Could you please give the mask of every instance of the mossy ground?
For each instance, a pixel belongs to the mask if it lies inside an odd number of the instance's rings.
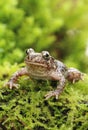
[[[44,95],[49,91],[53,89],[53,88],[48,81],[46,82],[41,82],[33,81],[24,77],[19,80],[20,88],[11,90],[7,87],[1,87],[0,90],[0,125],[1,129],[10,130],[65,130],[87,130],[88,128],[88,93],[87,95],[88,89],[88,80],[87,75],[85,79],[85,80],[77,83],[73,85],[68,83],[67,84],[63,92],[60,96],[58,100],[54,99],[53,97],[47,100],[45,100]]]

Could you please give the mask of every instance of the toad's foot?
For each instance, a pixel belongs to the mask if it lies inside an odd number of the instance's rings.
[[[11,81],[8,82],[4,84],[4,86],[8,86],[10,89],[17,88],[18,89],[19,84],[16,84]]]
[[[53,96],[55,96],[56,99],[58,99],[58,97],[60,94],[60,92],[56,90],[55,91],[51,91],[45,95],[45,98],[46,100]]]
[[[17,81],[19,77],[23,76],[24,75],[28,75],[27,70],[26,68],[21,68],[21,69],[15,72],[10,79],[4,86],[8,86],[10,89],[14,88],[18,88],[19,84],[16,84]]]

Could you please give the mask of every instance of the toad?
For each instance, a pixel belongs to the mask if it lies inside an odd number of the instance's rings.
[[[66,84],[67,79],[69,82],[74,83],[78,81],[83,79],[83,73],[81,73],[78,69],[74,68],[67,68],[61,61],[57,60],[50,55],[48,51],[43,51],[40,53],[34,51],[34,49],[30,48],[26,50],[26,56],[25,61],[26,67],[22,68],[13,74],[9,81],[6,83],[9,87],[11,89],[15,87],[16,89],[18,85],[16,83],[19,77],[23,76],[24,75],[28,76],[33,79],[40,80],[46,80],[57,81],[57,88],[55,90],[48,92],[45,96],[46,99],[48,99],[54,95],[57,100],[60,94],[61,94]]]

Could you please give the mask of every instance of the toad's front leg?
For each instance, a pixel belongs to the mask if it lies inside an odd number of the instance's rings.
[[[61,74],[60,74],[55,76],[56,80],[58,79],[59,81],[57,87],[57,89],[53,91],[51,91],[47,94],[45,96],[46,99],[48,99],[53,96],[57,97],[55,98],[58,99],[58,97],[62,92],[65,86],[66,82],[65,77]]]
[[[17,81],[19,77],[23,76],[24,75],[28,75],[27,69],[25,68],[21,68],[21,69],[14,73],[10,79],[5,85],[6,86],[7,85],[11,90],[13,87],[17,88],[18,84],[16,84]]]

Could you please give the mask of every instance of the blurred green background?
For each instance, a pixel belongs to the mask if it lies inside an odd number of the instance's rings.
[[[65,63],[68,67],[75,67],[85,73],[88,73],[88,0],[34,0],[0,0],[0,88],[2,88],[3,83],[10,77],[12,73],[22,66],[24,66],[25,49],[30,48],[30,47],[35,49],[35,51],[39,51],[40,52],[43,50],[47,50],[49,51],[51,55]],[[82,126],[82,128],[78,127],[80,123],[75,125],[77,126],[73,128],[73,126],[67,127],[69,123],[67,123],[66,127],[64,124],[60,127],[58,123],[59,128],[58,126],[57,128],[54,121],[54,124],[50,126],[50,130],[58,130],[58,128],[61,130],[65,129],[68,130],[74,130],[74,129],[81,130],[87,130],[87,125]],[[3,110],[1,109],[0,121],[2,122],[6,120],[6,118],[1,118],[6,115],[3,111],[7,110],[3,108]],[[33,127],[33,123],[30,124],[30,125],[33,130],[42,130],[48,129],[48,126],[43,129],[43,125],[42,127]],[[86,86],[81,83],[82,88],[81,88],[84,92],[83,87],[85,87],[85,96],[88,92],[87,81]],[[9,125],[8,129],[21,129],[19,128],[21,127],[10,127]],[[26,130],[30,127],[23,127],[22,129]],[[86,124],[88,124],[88,120],[87,115],[86,120],[87,120]],[[0,96],[1,97],[0,101],[2,101],[2,96]],[[56,108],[53,110],[58,109],[56,104]],[[55,104],[48,104],[52,106]],[[40,124],[37,124],[41,126],[41,123],[37,122]],[[10,117],[8,115],[10,121],[11,114]],[[69,121],[67,122],[70,122],[70,118],[68,119]],[[19,121],[22,125],[23,125],[21,121]],[[22,119],[25,123],[27,120],[25,121]],[[72,111],[71,115],[74,112]],[[17,123],[16,125],[20,126]],[[74,90],[72,93],[74,94]],[[77,88],[80,88],[80,84],[79,87]],[[3,95],[2,92],[1,95]],[[46,112],[46,110],[43,111]],[[56,116],[57,118],[57,113]],[[7,124],[8,127],[8,123]]]
[[[11,64],[24,62],[23,61],[25,54],[25,50],[30,47],[34,48],[36,51],[47,50],[56,58],[57,58],[65,62],[66,64],[67,65],[76,67],[86,72],[88,72],[88,1],[86,0],[75,0],[77,1],[71,0],[66,0],[68,1],[60,0],[42,0],[44,1],[38,0],[1,0],[0,3],[0,65],[4,63],[5,62],[10,62]]]

